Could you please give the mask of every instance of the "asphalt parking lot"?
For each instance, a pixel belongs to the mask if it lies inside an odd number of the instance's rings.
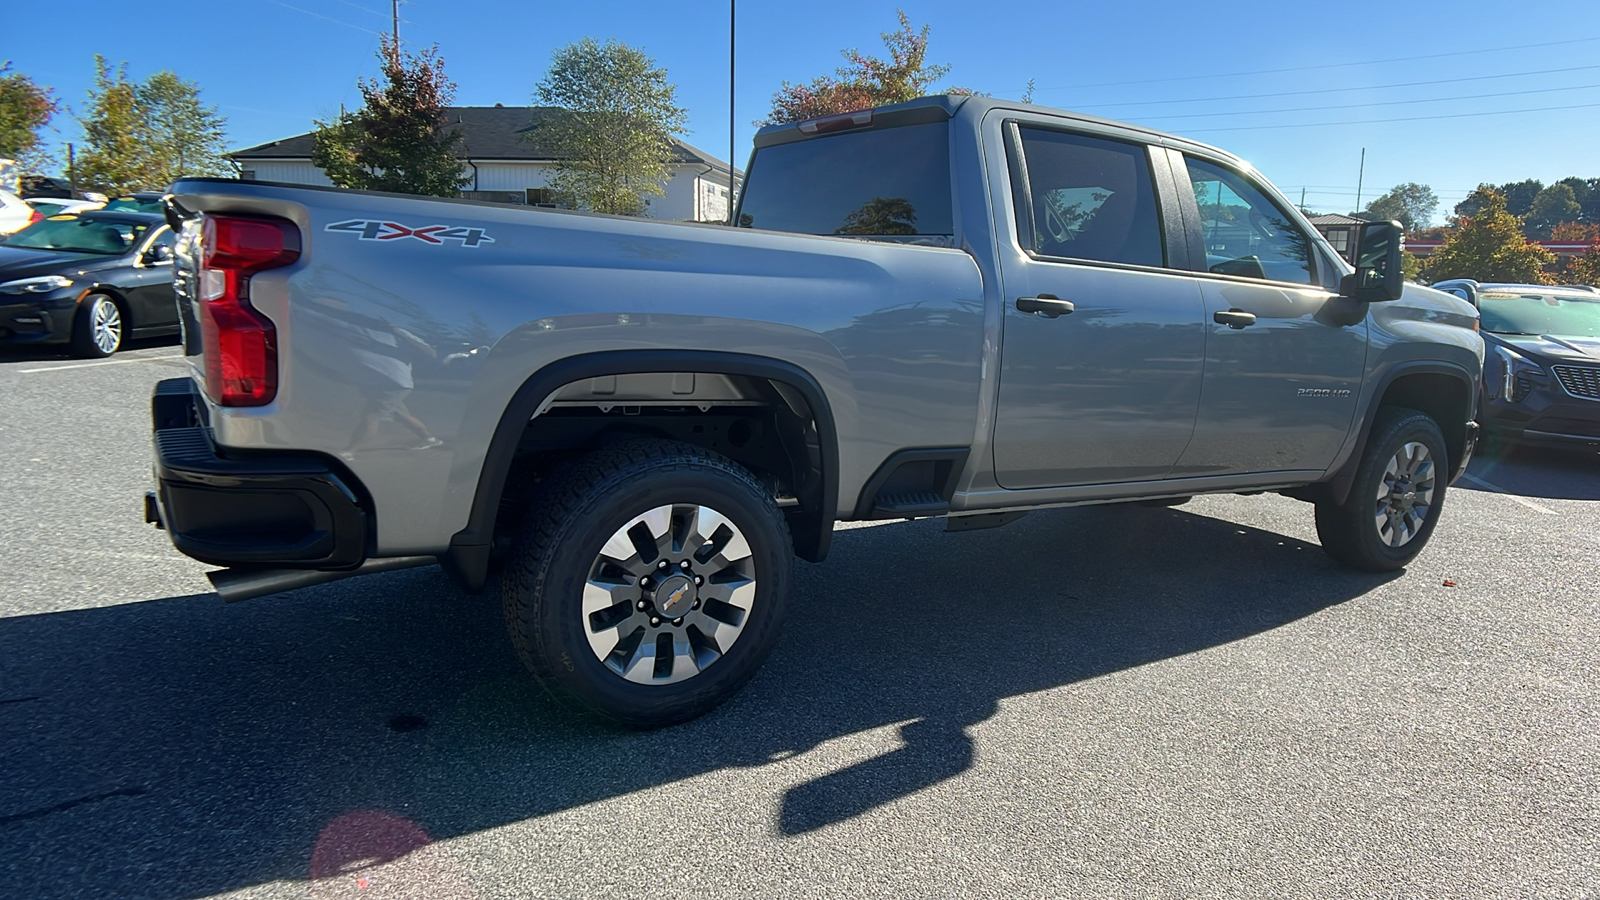
[[[951,535],[931,521],[841,529],[826,565],[801,565],[788,630],[771,663],[734,702],[687,726],[646,734],[608,731],[564,715],[525,679],[501,629],[496,597],[462,595],[436,568],[395,572],[227,606],[210,593],[202,571],[143,522],[150,384],[179,372],[176,347],[157,342],[99,363],[0,351],[0,586],[0,898],[703,896],[1600,897],[1600,456],[1526,452],[1478,460],[1453,491],[1430,549],[1402,575],[1374,576],[1341,570],[1318,550],[1309,506],[1275,496],[1201,498],[1179,508],[1093,508],[1036,513],[1004,529]]]

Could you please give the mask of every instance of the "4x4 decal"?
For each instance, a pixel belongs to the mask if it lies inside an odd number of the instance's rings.
[[[385,220],[347,220],[327,225],[324,230],[329,232],[355,233],[362,241],[389,241],[407,238],[414,238],[430,244],[440,245],[446,240],[460,241],[463,246],[471,248],[495,242],[482,227],[455,227],[439,224],[412,227]]]

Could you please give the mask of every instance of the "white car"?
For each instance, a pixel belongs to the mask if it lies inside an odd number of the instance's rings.
[[[44,217],[15,194],[0,189],[0,235],[13,233]]]
[[[87,210],[98,209],[105,205],[103,201],[99,202],[84,200],[53,198],[25,198],[23,202],[45,217],[67,213],[77,213]]]

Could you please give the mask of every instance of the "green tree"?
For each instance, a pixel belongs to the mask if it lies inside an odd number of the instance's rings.
[[[548,187],[560,202],[598,212],[627,215],[644,215],[648,196],[662,196],[673,158],[673,136],[686,132],[687,112],[676,104],[676,87],[667,80],[667,72],[645,53],[613,39],[602,44],[590,36],[556,50],[545,78],[536,85],[535,101],[555,108],[527,137],[549,148],[556,157],[555,170]]]
[[[95,84],[88,90],[88,114],[79,119],[85,138],[82,152],[78,154],[74,179],[78,185],[115,195],[138,189],[157,189],[166,187],[165,183],[156,184],[151,149],[143,138],[145,115],[139,96],[139,85],[128,78],[126,62],[114,68],[98,53],[94,58],[96,73]]]
[[[139,83],[128,79],[126,63],[113,70],[103,57],[95,56],[97,79],[89,94],[89,114],[80,120],[85,136],[85,150],[79,157],[74,178],[81,184],[114,194],[140,189],[163,189],[179,178],[188,175],[210,176],[228,174],[232,169],[224,154],[226,119],[217,113],[216,107],[200,102],[198,85],[163,69]]]
[[[1549,283],[1550,279],[1543,269],[1555,260],[1552,254],[1528,240],[1522,233],[1520,220],[1506,210],[1505,196],[1489,185],[1481,185],[1472,196],[1479,213],[1460,219],[1458,228],[1429,259],[1429,276],[1434,280],[1457,278],[1519,283]]]
[[[354,112],[343,112],[329,121],[318,121],[313,136],[312,160],[335,185],[350,188],[436,196],[456,196],[470,180],[454,150],[462,139],[461,129],[449,127],[447,109],[454,98],[455,84],[447,79],[437,45],[418,54],[403,53],[386,35],[380,42],[381,80],[360,79],[358,83],[364,105]]]
[[[880,34],[890,58],[884,59],[867,55],[855,49],[842,51],[847,63],[830,76],[824,75],[802,85],[784,81],[773,99],[772,113],[758,124],[775,124],[866,109],[876,106],[909,101],[933,92],[933,85],[948,74],[950,66],[927,63],[929,25],[916,30],[904,10],[896,10],[900,28]],[[1027,98],[1031,100],[1033,86],[1030,80]],[[958,88],[948,91],[952,93],[971,93]]]
[[[1401,223],[1406,233],[1412,234],[1428,225],[1438,206],[1438,199],[1429,186],[1415,183],[1402,183],[1369,203],[1364,211],[1352,215],[1371,220],[1395,220]]]
[[[0,64],[0,158],[16,159],[26,170],[39,171],[49,167],[53,162],[45,151],[40,133],[62,107],[50,88],[40,86],[27,76],[14,72],[9,61]]]
[[[1407,281],[1416,281],[1421,273],[1423,266],[1419,257],[1408,251],[1402,251],[1401,258],[1403,279]]]
[[[1555,226],[1565,222],[1577,221],[1583,210],[1571,185],[1559,182],[1541,190],[1531,203],[1524,225],[1525,233],[1530,237],[1537,239],[1549,238]]]

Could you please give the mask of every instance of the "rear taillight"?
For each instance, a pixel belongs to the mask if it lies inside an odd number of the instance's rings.
[[[206,393],[222,406],[249,407],[269,404],[276,395],[278,366],[275,325],[249,304],[249,284],[252,274],[292,264],[300,255],[300,236],[297,226],[285,219],[207,216],[203,219],[198,303],[206,370]]]

